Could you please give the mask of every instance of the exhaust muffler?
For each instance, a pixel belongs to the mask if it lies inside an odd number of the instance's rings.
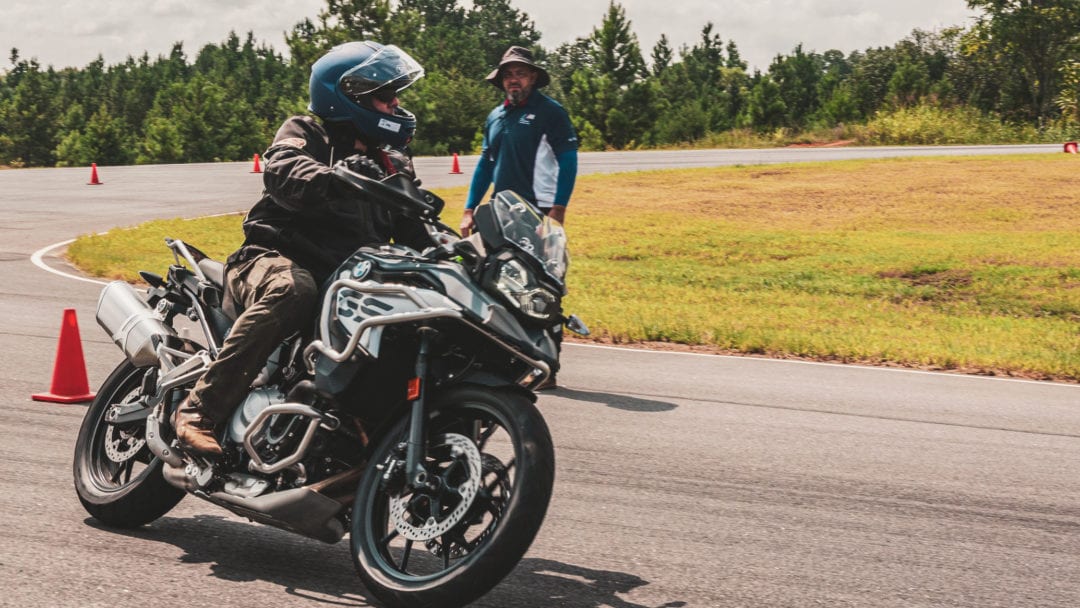
[[[130,284],[123,281],[112,281],[102,291],[97,305],[96,318],[98,323],[110,336],[114,342],[137,368],[158,364],[157,346],[162,342],[177,335],[174,329],[166,324]]]

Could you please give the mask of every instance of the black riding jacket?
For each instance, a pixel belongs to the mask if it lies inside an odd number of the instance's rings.
[[[264,248],[276,250],[310,272],[318,284],[322,284],[339,265],[360,247],[395,242],[420,250],[431,244],[422,223],[400,216],[364,199],[364,195],[334,177],[331,172],[331,164],[355,153],[353,131],[331,123],[326,127],[310,116],[297,116],[289,119],[280,127],[271,146],[265,152],[263,197],[252,207],[244,221],[245,245],[230,258],[230,262],[239,262]],[[369,147],[368,156],[388,174],[402,172],[414,176],[411,158],[402,151]]]

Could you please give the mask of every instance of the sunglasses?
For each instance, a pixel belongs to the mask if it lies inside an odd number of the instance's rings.
[[[398,91],[392,88],[381,88],[370,93],[371,97],[385,104],[388,104],[398,97]]]

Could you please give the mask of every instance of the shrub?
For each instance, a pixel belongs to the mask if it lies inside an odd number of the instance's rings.
[[[1033,127],[1009,124],[991,115],[986,115],[973,108],[963,107],[947,108],[925,103],[911,107],[879,112],[867,123],[865,128],[859,135],[859,143],[871,145],[923,145],[1028,143],[1042,141],[1041,133]]]

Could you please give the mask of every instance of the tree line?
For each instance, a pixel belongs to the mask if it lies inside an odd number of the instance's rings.
[[[336,43],[370,39],[401,46],[420,61],[428,75],[402,96],[402,104],[418,115],[415,151],[423,155],[468,152],[479,146],[479,127],[501,93],[482,80],[510,44],[531,47],[554,79],[547,92],[567,107],[586,150],[711,144],[741,137],[759,141],[817,133],[836,135],[875,125],[916,108],[953,120],[1017,126],[1035,134],[1077,133],[1080,113],[1080,0],[966,0],[979,14],[972,26],[915,32],[893,45],[856,51],[805,51],[801,44],[774,58],[766,70],[749,70],[734,39],[724,40],[714,23],[704,23],[698,41],[674,49],[665,36],[644,51],[622,6],[613,0],[589,34],[551,49],[540,46],[541,34],[530,17],[507,0],[474,0],[468,8],[443,0],[329,0],[316,17],[298,22],[285,37],[288,56],[263,43],[232,33],[222,43],[205,45],[191,58],[180,42],[165,56],[151,57],[146,53],[109,66],[100,57],[82,68],[53,69],[12,49],[7,70],[0,74],[0,164],[19,166],[202,162],[246,159],[265,148],[282,119],[306,109],[309,65]]]

